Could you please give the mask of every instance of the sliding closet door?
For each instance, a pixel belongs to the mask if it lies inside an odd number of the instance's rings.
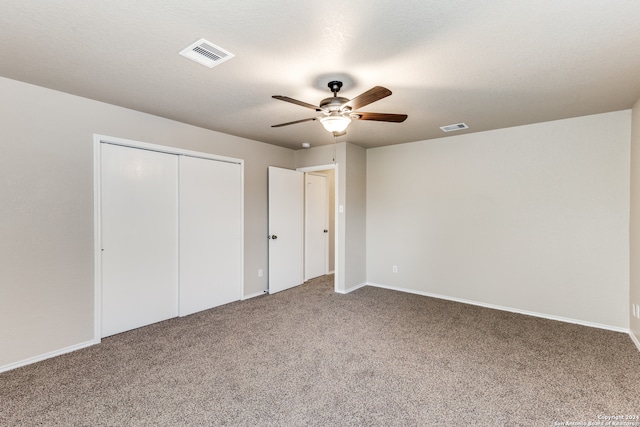
[[[102,315],[102,337],[107,336],[153,323],[177,316],[178,302],[178,204],[178,156],[109,144],[101,144],[101,167]]]
[[[199,158],[180,156],[180,238],[180,285],[179,314],[182,316],[241,299],[242,287],[242,227],[241,204],[242,186],[241,165]]]

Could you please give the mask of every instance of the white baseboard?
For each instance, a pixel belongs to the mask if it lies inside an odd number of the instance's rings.
[[[365,285],[381,288],[393,290],[446,300],[483,307],[493,309],[521,314],[558,321],[596,328],[600,329],[609,330],[617,332],[630,333],[629,329],[603,324],[585,321],[577,319],[569,318],[542,313],[523,310],[502,306],[490,304],[443,295],[386,285],[371,283]]]
[[[506,307],[453,297],[421,291],[398,287],[365,282],[342,291],[337,291],[338,293],[347,294],[365,286],[370,286],[414,294],[478,306],[542,318],[576,324],[591,327],[619,332],[627,333],[640,352],[640,342],[636,336],[628,329],[574,319]],[[0,373],[8,371],[61,355],[99,344],[100,340],[96,339],[47,353],[3,366],[0,366]],[[261,291],[249,295],[245,295],[242,299],[243,300],[265,295],[266,291]]]
[[[640,351],[640,340],[630,331],[629,330],[629,335],[639,351]]]
[[[100,340],[91,340],[86,342],[50,352],[37,356],[30,358],[17,362],[2,366],[0,366],[0,373],[11,370],[38,362],[61,355],[75,351],[101,343]]]
[[[365,282],[354,286],[344,290],[345,291],[339,290],[338,290],[335,292],[342,294],[347,294],[365,286],[369,285],[369,284]]]
[[[241,300],[251,299],[252,298],[268,294],[268,291],[264,290],[266,291],[262,291],[247,295],[243,296]]]

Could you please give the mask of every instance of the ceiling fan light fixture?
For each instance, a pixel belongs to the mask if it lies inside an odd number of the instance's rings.
[[[348,117],[343,116],[338,113],[333,113],[329,115],[319,119],[325,129],[329,132],[335,133],[339,133],[344,132],[352,120]]]

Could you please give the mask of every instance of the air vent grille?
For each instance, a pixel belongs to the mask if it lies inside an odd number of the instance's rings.
[[[234,55],[227,51],[211,43],[204,39],[200,39],[181,51],[180,54],[210,68],[220,64],[234,57]]]
[[[454,124],[440,127],[441,130],[445,132],[457,131],[459,130],[468,129],[469,127],[467,124],[463,123],[457,123],[459,124]]]

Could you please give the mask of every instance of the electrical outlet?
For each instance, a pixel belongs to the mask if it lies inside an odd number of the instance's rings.
[[[263,269],[258,269],[258,277],[263,277]]]
[[[395,264],[392,268],[393,273],[398,273],[398,268]]]

